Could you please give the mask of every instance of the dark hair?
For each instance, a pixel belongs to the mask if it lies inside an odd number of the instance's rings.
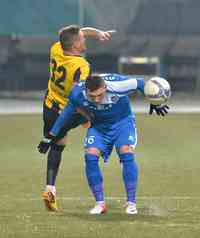
[[[97,75],[92,75],[90,76],[86,79],[85,84],[86,89],[91,90],[89,91],[94,91],[104,86],[105,84],[104,80],[101,76]]]
[[[69,25],[71,26],[64,27],[59,30],[59,38],[61,45],[62,49],[65,50],[70,50],[73,44],[74,38],[75,40],[76,36],[77,38],[80,30],[80,27],[76,25]]]

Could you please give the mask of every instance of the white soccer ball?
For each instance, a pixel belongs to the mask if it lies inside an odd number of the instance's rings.
[[[170,98],[171,94],[171,88],[169,83],[166,79],[159,77],[152,77],[152,78],[148,80],[145,82],[144,91],[145,96],[150,103],[155,105],[159,105],[166,102]]]

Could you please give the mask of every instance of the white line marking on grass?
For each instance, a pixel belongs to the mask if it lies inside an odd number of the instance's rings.
[[[192,228],[197,230],[198,228],[196,227],[199,227],[200,223],[191,223],[193,224],[187,223],[166,223],[162,224],[164,223],[159,224],[158,222],[158,224],[146,222],[143,222],[142,224],[147,226],[154,227],[160,227],[158,228],[165,226],[163,227],[172,228]]]
[[[141,196],[137,197],[137,200],[200,200],[200,197],[198,196]],[[58,195],[57,199],[61,200],[76,201],[81,201],[94,200],[94,198],[92,197],[71,197],[73,196],[59,197]],[[37,201],[42,199],[38,197],[32,197],[16,198],[15,196],[14,200],[30,200]],[[126,200],[126,197],[105,197],[105,200]]]

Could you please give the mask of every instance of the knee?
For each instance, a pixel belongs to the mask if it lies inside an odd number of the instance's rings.
[[[134,154],[135,150],[135,147],[132,145],[125,145],[121,146],[118,150],[118,153],[121,154],[130,153]]]
[[[92,147],[90,148],[86,148],[85,151],[85,159],[86,165],[93,163],[91,162],[95,163],[98,163],[98,161],[100,154],[99,150],[96,148]]]
[[[86,148],[85,151],[85,155],[89,155],[88,154],[98,157],[100,157],[100,152],[97,148],[93,147],[89,148]]]
[[[92,171],[95,171],[98,166],[98,162],[99,158],[98,154],[98,150],[95,150],[95,147],[94,150],[91,148],[89,149],[87,149],[85,153],[85,161],[86,171],[89,170],[91,174]]]

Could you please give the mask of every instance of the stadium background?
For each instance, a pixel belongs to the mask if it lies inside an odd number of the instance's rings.
[[[0,130],[1,134],[0,153],[0,238],[44,238],[48,237],[63,238],[158,238],[162,237],[167,238],[200,238],[200,199],[199,178],[200,162],[199,158],[200,84],[200,41],[199,14],[200,0],[56,0],[1,0],[0,17]],[[136,112],[146,112],[136,114],[138,133],[138,143],[136,156],[140,171],[137,203],[139,215],[133,218],[125,215],[123,206],[125,202],[124,191],[118,162],[114,152],[108,165],[101,164],[105,179],[106,200],[109,208],[107,215],[99,217],[92,217],[87,213],[93,204],[86,182],[84,174],[83,152],[82,143],[85,133],[84,128],[78,128],[70,133],[68,144],[57,181],[58,202],[61,211],[57,214],[49,214],[44,208],[40,197],[44,187],[46,168],[46,159],[38,153],[36,147],[42,136],[42,114],[42,98],[47,85],[48,77],[48,70],[49,50],[51,43],[57,40],[57,33],[59,28],[69,24],[77,24],[97,27],[105,30],[114,29],[118,31],[110,42],[103,44],[94,40],[88,41],[88,52],[86,56],[96,72],[118,72],[150,76],[156,73],[167,78],[170,82],[172,87],[172,98],[169,102],[170,106],[170,113],[164,118],[148,115],[148,104],[142,101],[140,97],[133,101]],[[182,112],[177,114],[171,112]]]
[[[92,40],[88,42],[88,50],[87,57],[91,64],[94,71],[99,72],[120,72],[132,74],[153,74],[157,73],[166,77],[170,82],[172,86],[173,92],[182,92],[199,95],[200,89],[200,72],[199,68],[200,60],[200,40],[199,42],[200,30],[198,21],[200,2],[197,0],[169,0],[165,1],[155,0],[127,0],[123,2],[119,0],[102,1],[80,0],[69,1],[65,0],[59,0],[59,2],[51,0],[36,1],[25,0],[7,1],[3,0],[0,12],[0,67],[1,95],[13,95],[17,92],[45,90],[48,78],[48,55],[50,46],[53,41],[57,40],[57,33],[59,28],[65,25],[72,24],[77,24],[87,26],[95,26],[105,30],[110,29],[115,29],[119,32],[113,37],[113,40],[105,44]],[[149,57],[138,63],[133,63],[130,57]]]

